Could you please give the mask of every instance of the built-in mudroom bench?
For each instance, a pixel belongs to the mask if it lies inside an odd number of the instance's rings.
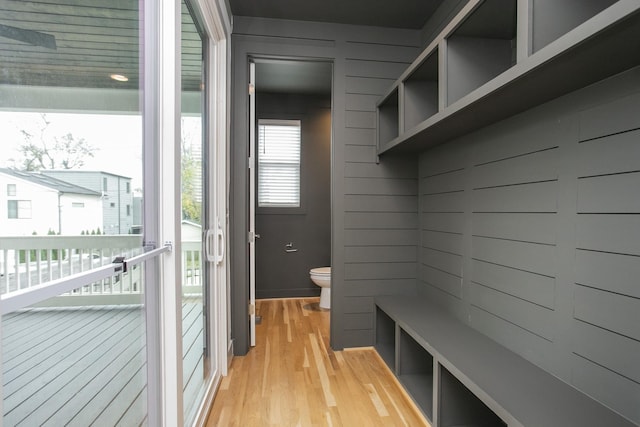
[[[446,311],[422,297],[387,296],[376,298],[375,348],[434,427],[484,426],[604,427],[631,427],[636,425],[598,402],[458,320]]]

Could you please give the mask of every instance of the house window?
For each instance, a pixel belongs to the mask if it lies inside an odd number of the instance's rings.
[[[8,200],[8,219],[30,219],[32,214],[31,201],[29,200]]]
[[[84,203],[80,202],[72,202],[72,207],[75,208],[84,208]]]
[[[300,207],[300,188],[301,126],[299,120],[259,120],[259,130],[257,155],[258,163],[258,207]]]
[[[7,196],[16,196],[17,192],[17,189],[16,184],[7,184]]]
[[[131,192],[131,186],[130,182],[126,182],[126,192],[127,194]]]
[[[130,205],[126,205],[126,215],[129,216],[131,215],[131,207]]]
[[[103,181],[102,190],[106,192],[108,189],[108,179],[105,177],[103,177]]]
[[[111,205],[110,206],[111,208],[115,208],[116,206],[117,205],[113,202],[109,204]]]

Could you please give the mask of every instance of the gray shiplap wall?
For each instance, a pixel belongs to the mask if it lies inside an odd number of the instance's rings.
[[[331,346],[337,349],[373,344],[373,296],[378,295],[416,292],[418,228],[417,158],[386,158],[385,163],[377,164],[375,140],[376,101],[418,54],[420,45],[420,31],[235,17],[232,40],[233,58],[233,99],[231,195],[232,241],[232,331],[236,355],[248,351],[248,320],[247,316],[248,284],[246,164],[248,135],[246,125],[248,117],[246,87],[247,64],[249,56],[270,56],[330,60],[334,65],[332,108],[333,112],[332,157],[332,287]]]
[[[640,216],[640,67],[421,154],[420,161],[420,224],[421,230],[419,292],[439,302],[473,327],[640,424]]]

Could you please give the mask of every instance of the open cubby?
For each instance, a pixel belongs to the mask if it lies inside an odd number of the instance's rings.
[[[486,0],[447,37],[447,106],[457,101],[516,64],[516,47],[517,19],[516,0]]]
[[[399,103],[398,90],[396,87],[390,95],[381,102],[378,107],[378,135],[380,144],[390,141],[399,136]]]
[[[383,311],[380,308],[376,307],[376,321],[375,328],[376,334],[375,349],[392,371],[395,372],[395,336],[396,326],[394,320],[392,319]]]
[[[505,427],[507,424],[490,409],[486,405],[443,366],[439,365],[440,375],[439,400],[439,427]]]
[[[617,2],[617,0],[532,0],[533,3],[531,24],[532,28],[532,53],[536,52],[607,8]]]
[[[429,55],[404,81],[404,108],[405,130],[411,129],[420,123],[438,112],[439,108],[438,87],[438,50],[434,49]]]
[[[433,356],[404,330],[400,328],[400,336],[398,360],[398,377],[415,402],[429,420],[433,420]]]

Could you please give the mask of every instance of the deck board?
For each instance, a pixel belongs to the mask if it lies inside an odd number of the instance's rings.
[[[146,425],[146,355],[143,311],[140,306],[98,306],[90,307],[31,309],[3,316],[2,322],[3,384],[3,426],[28,426],[39,425],[52,426],[125,425],[129,426]],[[202,310],[200,304],[187,303],[183,304],[185,351],[185,364],[184,373],[186,381],[202,375],[202,359],[193,355],[198,349],[202,354]]]

